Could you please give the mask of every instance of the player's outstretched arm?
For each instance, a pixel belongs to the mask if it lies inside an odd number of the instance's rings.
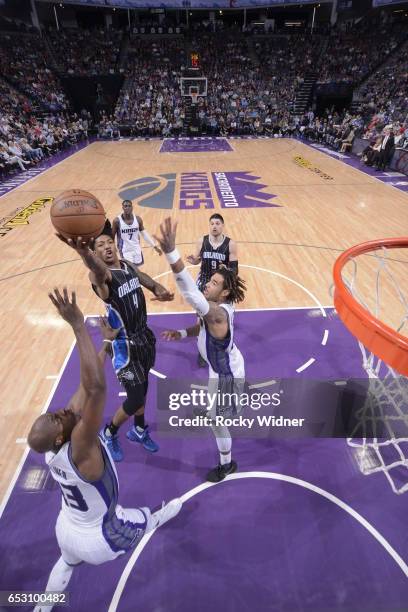
[[[179,330],[166,330],[161,333],[162,338],[167,341],[177,341],[183,338],[188,337],[198,337],[200,330],[200,323],[195,324],[195,325],[185,329]]]
[[[111,280],[111,273],[107,265],[91,250],[90,245],[92,246],[93,241],[89,242],[85,241],[80,235],[74,242],[72,239],[67,239],[58,233],[57,235],[60,239],[74,250],[82,259],[85,265],[90,271],[90,281],[99,288],[104,287],[106,282]]]
[[[202,239],[201,239],[197,241],[195,253],[186,257],[186,261],[193,265],[198,265],[201,261],[201,253]]]
[[[231,269],[238,275],[238,249],[237,244],[236,242],[231,240],[230,242],[229,249],[230,254],[229,259],[229,266],[227,266]]]
[[[144,227],[143,221],[141,217],[137,216],[137,220],[139,225],[139,229],[140,233],[145,241],[149,246],[153,247],[156,252],[160,255],[162,255],[162,251],[161,250],[156,244],[152,237],[151,237],[149,233]]]
[[[106,317],[99,317],[99,325],[103,339],[102,346],[98,354],[98,358],[103,368],[105,363],[107,355],[111,356],[111,351],[112,343],[120,332],[121,328],[115,329],[111,328]],[[68,403],[67,408],[72,410],[77,414],[82,415],[82,409],[85,404],[86,392],[81,383],[77,390]]]
[[[119,221],[118,217],[115,217],[112,222],[112,235],[114,242],[116,237],[116,241],[118,244],[119,238]]]
[[[189,272],[185,267],[184,263],[178,251],[175,247],[175,243],[177,227],[177,222],[168,217],[160,226],[160,236],[155,236],[165,254],[168,261],[175,276],[176,284],[180,292],[184,298],[193,308],[200,317],[212,319],[215,314],[220,317],[224,317],[223,309],[212,303],[208,302],[195,283]]]
[[[151,277],[147,274],[143,272],[136,266],[130,262],[126,260],[126,263],[135,271],[138,276],[141,285],[145,288],[151,291],[155,296],[153,299],[160,301],[172,301],[174,298],[174,293],[170,292],[162,285],[156,281]]]
[[[71,442],[74,462],[78,466],[89,457],[97,444],[97,436],[101,426],[104,407],[105,403],[106,387],[103,365],[99,359],[92,341],[86,328],[83,315],[76,303],[76,296],[73,291],[70,299],[66,288],[64,288],[62,294],[58,289],[54,289],[54,293],[48,295],[61,317],[71,325],[77,341],[77,345],[80,357],[80,385],[83,391],[83,405],[81,411],[82,417],[72,432]]]

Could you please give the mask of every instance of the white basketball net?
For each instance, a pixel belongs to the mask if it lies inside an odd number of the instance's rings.
[[[388,480],[394,493],[401,494],[408,491],[408,380],[375,356],[359,341],[363,362],[363,367],[369,377],[368,390],[363,406],[356,412],[357,423],[347,443],[357,449],[357,458],[360,469],[364,475],[382,472]],[[377,318],[381,320],[381,294],[386,281],[388,290],[391,286],[402,309],[401,320],[395,331],[401,332],[408,318],[408,303],[395,277],[388,264],[388,250],[383,248],[371,255],[377,259],[376,286],[374,307],[368,307],[357,286],[357,263],[355,259],[351,260],[351,275],[348,279],[343,276],[343,280],[355,299]]]

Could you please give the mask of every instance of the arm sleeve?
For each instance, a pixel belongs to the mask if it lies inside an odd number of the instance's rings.
[[[181,272],[175,274],[176,285],[184,298],[192,307],[197,313],[201,317],[205,316],[210,311],[210,306],[204,295],[199,290],[187,269],[184,268]]]
[[[229,268],[235,272],[237,275],[238,273],[238,260],[234,260],[236,261],[230,261],[228,265],[228,269]]]
[[[148,230],[144,230],[140,232],[146,243],[153,247],[157,246],[156,245],[154,241],[150,235],[147,231]]]

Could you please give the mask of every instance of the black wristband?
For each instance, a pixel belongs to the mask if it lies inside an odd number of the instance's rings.
[[[230,261],[228,265],[229,269],[230,269],[236,273],[237,275],[238,273],[238,260],[234,260],[236,261]]]

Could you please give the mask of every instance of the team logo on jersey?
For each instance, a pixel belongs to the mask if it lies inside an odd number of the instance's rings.
[[[163,174],[140,178],[125,184],[120,189],[119,196],[123,199],[128,199],[142,206],[151,208],[170,209],[174,206],[184,210],[213,209],[218,204],[223,208],[280,207],[271,201],[278,196],[264,191],[268,186],[260,182],[261,178],[248,171],[240,171],[238,172],[191,172]]]

